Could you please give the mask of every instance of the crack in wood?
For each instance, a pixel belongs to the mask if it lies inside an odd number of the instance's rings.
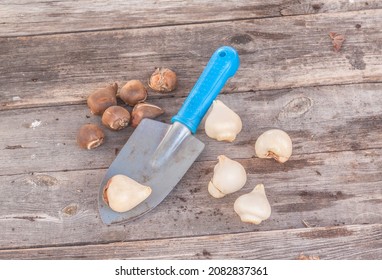
[[[312,239],[333,238],[337,238],[349,236],[353,235],[354,231],[346,228],[335,228],[327,227],[329,228],[320,229],[316,229],[311,231],[299,233],[297,235],[302,238],[307,239]]]
[[[247,31],[247,33],[255,37],[255,39],[259,39],[272,40],[284,40],[293,37],[293,35],[291,35],[284,33],[278,33],[274,32],[274,33],[269,32],[251,31]]]
[[[43,220],[47,218],[40,216],[13,216],[11,217],[0,217],[0,220],[8,220],[15,219],[26,220],[32,222],[36,221],[37,220]]]
[[[3,149],[15,150],[16,149],[20,149],[27,148],[22,145],[5,145],[7,146]]]

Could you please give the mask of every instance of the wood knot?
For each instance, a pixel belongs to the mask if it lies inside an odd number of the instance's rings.
[[[312,106],[312,101],[310,98],[306,97],[302,96],[304,97],[299,97],[295,98],[289,102],[289,103],[284,106],[278,116],[278,120],[282,120],[290,118],[295,118],[299,117],[309,111]]]
[[[26,179],[26,182],[36,187],[51,187],[57,184],[58,180],[55,178],[51,176],[44,174],[40,174],[38,175],[33,175]]]
[[[232,37],[230,41],[231,41],[232,44],[246,44],[252,41],[253,40],[251,36],[247,34],[238,34],[240,35],[236,35]]]
[[[70,204],[72,205],[69,205],[62,209],[62,211],[65,215],[70,216],[75,216],[73,215],[77,214],[78,210],[78,206],[74,204]]]

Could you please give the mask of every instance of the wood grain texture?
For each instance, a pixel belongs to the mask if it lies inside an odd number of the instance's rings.
[[[220,95],[218,98],[240,115],[243,123],[243,130],[233,143],[218,142],[207,137],[202,122],[196,135],[207,146],[197,161],[215,161],[218,155],[223,154],[233,158],[250,158],[255,157],[254,145],[259,135],[270,128],[281,128],[289,133],[293,141],[293,155],[313,154],[324,152],[344,151],[382,148],[381,106],[382,107],[381,84],[361,84],[357,85],[315,87],[299,89],[250,92]],[[96,123],[103,127],[98,116],[91,115],[86,105],[59,106],[40,108],[8,110],[0,112],[0,151],[2,159],[0,163],[1,175],[37,172],[107,168],[126,142],[133,131],[130,127],[124,130],[116,132],[103,128],[106,135],[105,144],[94,150],[81,150],[76,143],[76,135],[79,128],[86,123]],[[149,101],[163,108],[167,112],[157,120],[170,123],[170,119],[179,110],[184,98],[165,97],[167,98],[149,98]]]
[[[200,0],[184,1],[156,1],[152,0],[144,1],[127,1],[117,0],[113,1],[87,0],[76,1],[72,0],[66,1],[60,0],[56,1],[48,0],[40,1],[26,0],[16,1],[6,0],[0,2],[0,37],[33,35],[55,33],[118,29],[127,29],[145,27],[209,22],[234,20],[248,18],[276,17],[290,15],[336,12],[382,8],[382,3],[378,0],[347,1],[343,0],[327,0],[323,2],[308,0],[269,0],[265,2],[260,0],[252,1],[248,0],[236,1],[231,0],[222,2]]]
[[[320,14],[304,16],[249,20],[192,25],[157,27],[141,29],[30,37],[4,38],[0,39],[0,88],[2,95],[0,110],[51,105],[84,103],[88,94],[95,89],[113,81],[118,81],[122,84],[130,79],[139,79],[146,81],[156,66],[164,66],[174,69],[178,74],[179,85],[177,90],[169,95],[178,97],[185,96],[191,89],[214,50],[221,45],[233,45],[238,51],[241,58],[241,67],[236,75],[225,88],[224,92],[240,92],[301,87],[321,85],[378,82],[382,82],[382,34],[382,10],[368,10],[361,12],[352,12],[337,14]],[[331,40],[328,35],[331,30],[345,35],[346,40],[340,52],[333,52]],[[155,94],[162,97],[166,95]]]
[[[314,227],[381,223],[382,219],[381,207],[382,203],[381,173],[382,165],[381,150],[370,150],[297,155],[283,165],[274,161],[255,158],[238,160],[247,170],[248,180],[244,188],[237,192],[220,199],[212,198],[207,191],[207,186],[212,177],[215,161],[196,162],[166,199],[150,213],[130,223],[110,226],[103,225],[98,215],[97,202],[99,184],[106,171],[105,169],[61,172],[48,172],[7,176],[0,176],[1,192],[5,194],[0,197],[0,249],[39,246],[75,245],[176,237],[181,237],[246,232],[280,230],[306,227],[304,223]],[[233,208],[234,202],[239,195],[250,192],[257,183],[263,183],[272,208],[271,218],[257,226],[241,222]]]
[[[297,259],[301,253],[327,259],[382,259],[382,113],[382,2],[378,0],[362,1],[329,0],[320,2],[309,0],[233,1],[170,1],[30,0],[3,0],[0,4],[0,192],[0,259],[269,259]],[[108,167],[133,131],[129,128],[119,132],[106,131],[106,144],[93,151],[80,150],[75,143],[77,130],[84,123],[100,123],[99,117],[92,116],[86,106],[86,98],[91,91],[117,80],[122,86],[129,79],[147,80],[155,67],[164,66],[174,69],[178,75],[178,89],[170,94],[150,93],[149,101],[164,108],[166,113],[158,119],[167,123],[179,108],[215,49],[222,45],[233,45],[240,54],[241,66],[236,76],[227,84],[219,98],[241,116],[244,126],[235,143],[223,143],[207,138],[201,126],[196,135],[207,147],[173,191],[155,210],[131,223],[107,226],[102,223],[98,215],[97,202],[99,184]],[[222,153],[242,163],[248,174],[248,182],[242,190],[221,199],[214,199],[207,193],[207,185],[212,176],[216,158]],[[263,183],[272,208],[272,216],[258,226],[242,223],[233,209],[233,203],[239,195],[250,192],[257,183]],[[281,128],[291,135],[294,151],[290,160],[284,164],[256,158],[253,145],[260,134],[270,128]],[[329,31],[345,35],[345,42],[338,52],[334,52]]]
[[[0,259],[135,259],[241,259],[256,260],[263,259],[267,260],[274,259],[298,259],[301,254],[318,257],[323,260],[335,259],[352,260],[369,260],[373,259],[380,260],[382,256],[382,224],[357,226],[328,227],[309,229],[299,229],[263,232],[253,232],[196,237],[176,238],[153,240],[81,246],[36,248],[23,250],[0,250]]]

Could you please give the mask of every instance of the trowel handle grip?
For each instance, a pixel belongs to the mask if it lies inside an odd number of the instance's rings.
[[[192,133],[195,133],[201,121],[213,102],[224,86],[227,80],[235,74],[240,64],[238,53],[234,48],[227,46],[223,46],[216,50],[210,59],[207,65],[186,99],[178,113],[172,118],[171,123],[179,122],[189,128]]]

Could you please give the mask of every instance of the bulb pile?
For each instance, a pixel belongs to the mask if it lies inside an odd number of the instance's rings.
[[[239,162],[230,159],[224,155],[220,155],[214,169],[213,177],[208,184],[208,193],[215,198],[221,198],[229,194],[239,191],[246,184],[247,176],[245,169]],[[234,141],[242,129],[242,123],[240,117],[232,110],[222,102],[218,101],[214,101],[206,117],[205,124],[205,131],[208,136],[219,141],[225,141],[230,142]],[[265,193],[265,188],[263,184],[258,184],[251,192],[242,195],[237,198],[234,204],[234,210],[239,216],[242,222],[251,223],[258,225],[263,221],[269,218],[271,214],[271,206]],[[255,152],[258,158],[272,158],[281,163],[285,163],[289,159],[292,154],[292,141],[288,134],[282,130],[278,129],[272,129],[265,132],[259,136],[255,144]]]

